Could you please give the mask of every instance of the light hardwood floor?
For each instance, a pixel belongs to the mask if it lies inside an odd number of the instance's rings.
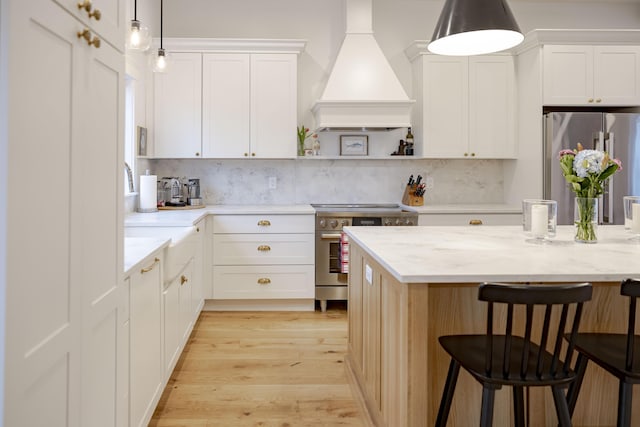
[[[150,426],[226,427],[239,426],[365,426],[367,422],[353,396],[345,371],[344,360],[347,344],[347,311],[338,306],[325,312],[203,312],[200,317],[155,411]]]

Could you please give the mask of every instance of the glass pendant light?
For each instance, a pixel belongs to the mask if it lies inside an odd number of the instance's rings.
[[[158,50],[154,65],[153,71],[160,73],[165,72],[167,68],[167,58],[165,50],[163,48],[163,0],[161,0],[160,3],[160,47]]]
[[[518,26],[506,0],[446,0],[445,4],[433,34],[432,40],[427,47],[430,52],[443,55],[461,56],[478,55],[501,51],[516,46],[524,40],[524,36]]]
[[[134,0],[134,18],[131,22],[131,26],[128,34],[127,41],[127,49],[131,50],[140,51],[145,51],[150,48],[151,39],[148,27],[140,25],[142,24],[137,19],[137,0]]]

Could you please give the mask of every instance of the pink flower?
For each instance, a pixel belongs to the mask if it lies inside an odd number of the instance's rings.
[[[609,159],[618,166],[618,171],[622,171],[623,170],[621,161],[619,159],[615,159]]]
[[[560,159],[565,156],[569,155],[574,156],[576,155],[576,152],[573,150],[568,149],[564,149],[560,151],[558,155],[558,159]]]

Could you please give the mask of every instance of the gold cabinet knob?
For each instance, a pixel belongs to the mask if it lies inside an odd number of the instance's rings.
[[[88,28],[84,28],[82,31],[78,31],[77,34],[78,39],[83,38],[88,42],[91,40],[91,34],[89,29]]]
[[[94,10],[89,12],[88,14],[89,18],[95,18],[96,21],[99,21],[101,18],[101,11],[98,9],[94,9]]]
[[[200,228],[198,226],[196,229],[196,232],[200,232]]]
[[[246,158],[248,155],[248,153],[245,152],[244,155]]]
[[[196,151],[195,156],[200,156],[200,154],[201,153],[197,152]]]
[[[251,156],[255,157],[257,155],[253,152],[252,151]]]
[[[266,285],[271,283],[271,280],[268,278],[259,278],[257,281],[258,284],[262,285]]]
[[[88,45],[92,45],[96,48],[100,48],[101,42],[100,38],[98,36],[94,36],[92,39],[87,41]]]
[[[270,226],[271,224],[269,220],[261,220],[256,224],[259,226]]]
[[[593,98],[589,98],[588,101],[588,103],[593,103],[594,101],[594,99]]]
[[[181,275],[180,282],[181,285],[184,285],[187,281],[188,283],[188,279],[185,275]]]
[[[92,4],[90,0],[84,0],[77,3],[78,10],[85,9],[86,12],[90,12],[92,8]]]
[[[469,221],[469,225],[481,225],[483,224],[482,220],[478,219],[472,219]]]
[[[464,155],[466,158],[468,155],[468,153],[465,152]]]
[[[472,157],[475,157],[476,155],[475,151],[474,153],[473,151],[471,154]]]
[[[597,100],[596,98],[596,103],[601,103],[602,101],[602,99],[598,98]]]
[[[267,252],[271,250],[270,246],[268,245],[262,245],[258,246],[257,250],[261,252]]]

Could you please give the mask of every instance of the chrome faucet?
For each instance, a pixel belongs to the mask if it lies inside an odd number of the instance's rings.
[[[129,188],[129,192],[132,193],[134,192],[134,187],[132,170],[129,165],[125,161],[125,169],[127,173],[128,184]]]

